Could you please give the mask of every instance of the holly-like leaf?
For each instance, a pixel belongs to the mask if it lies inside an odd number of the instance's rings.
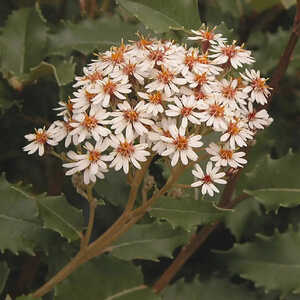
[[[247,234],[247,233],[255,228],[257,217],[261,216],[261,211],[259,205],[259,203],[252,198],[246,199],[237,205],[234,209],[233,213],[226,216],[224,221],[226,226],[227,226],[235,237],[238,242],[239,240]],[[254,232],[252,231],[250,234]]]
[[[63,195],[59,196],[50,196],[42,195],[37,198],[37,202],[39,210],[39,213],[44,222],[44,227],[53,230],[57,232],[62,236],[66,238],[70,241],[75,240],[79,238],[83,223],[82,214],[79,210],[69,204],[66,199]]]
[[[300,276],[300,265],[299,261],[300,245],[300,232],[295,232],[291,231],[281,234],[277,232],[271,237],[267,237],[259,234],[254,242],[242,244],[237,244],[229,252],[218,254],[223,258],[225,263],[231,272],[239,274],[242,278],[254,281],[256,287],[263,287],[266,291],[273,290],[279,290],[284,297],[289,293],[300,294],[300,284],[299,280]]]
[[[51,59],[51,63],[43,61],[36,67],[30,69],[30,72],[25,74],[17,79],[24,85],[32,84],[41,78],[46,76],[53,75],[56,81],[59,86],[63,86],[69,83],[74,79],[75,65],[71,58],[69,61],[58,59]]]
[[[0,262],[0,294],[1,294],[5,286],[8,276],[10,272],[9,268],[8,267],[6,262]]]
[[[125,206],[128,200],[129,190],[130,192],[130,187],[127,181],[126,176],[121,172],[117,172],[111,171],[105,174],[105,179],[97,181],[95,186],[95,190],[99,197],[100,197],[116,206]]]
[[[45,247],[47,244],[47,239],[52,239],[53,237],[48,230],[44,229],[46,227],[52,230],[57,231],[69,240],[78,238],[78,229],[82,222],[79,212],[75,208],[68,204],[63,196],[51,196],[41,195],[37,196],[32,194],[29,187],[8,183],[3,174],[0,178],[0,193],[1,197],[0,204],[0,251],[9,250],[15,253],[23,251],[33,255],[35,247]],[[39,214],[45,223],[43,227]]]
[[[3,34],[0,36],[1,54],[1,70],[6,73],[18,76],[28,72],[32,67],[36,66],[41,62],[45,55],[45,49],[47,37],[47,27],[38,6],[30,8],[23,8],[13,12],[9,17],[3,30]]]
[[[64,281],[60,284],[56,286],[54,300],[66,300],[64,299],[80,300],[84,299],[89,300],[99,299],[108,300],[116,299],[121,300],[138,300],[142,299],[153,300],[159,300],[160,298],[144,285],[142,271],[130,263],[112,257],[108,256],[102,256],[86,263],[80,267]]]
[[[223,300],[230,295],[230,300],[252,300],[256,299],[255,294],[251,292],[245,288],[241,286],[233,284],[226,280],[214,278],[210,279],[211,280],[201,282],[197,279],[190,283],[186,282],[182,279],[178,281],[174,284],[167,287],[163,294],[163,300],[181,300],[185,299],[194,300]]]
[[[165,1],[157,0],[118,0],[117,3],[123,8],[132,14],[147,27],[158,33],[168,32],[171,28],[177,28],[195,29],[199,28],[201,24],[198,12],[198,0],[163,0]]]
[[[267,211],[273,210],[277,210],[280,206],[285,207],[293,207],[300,204],[300,184],[299,180],[300,172],[300,154],[296,154],[288,153],[287,155],[279,159],[271,159],[269,155],[263,157],[257,162],[255,167],[252,171],[245,174],[247,180],[244,184],[244,188],[246,193],[252,196],[266,207]]]
[[[203,200],[195,200],[191,198],[178,198],[162,197],[153,205],[149,211],[151,215],[160,219],[165,219],[174,227],[180,226],[181,227],[190,232],[195,226],[216,222],[214,221],[220,220],[228,213],[232,211],[222,209],[215,207],[211,201]]]
[[[70,53],[74,50],[76,50],[86,55],[92,52],[96,49],[104,50],[109,48],[114,45],[120,45],[122,38],[125,42],[128,39],[133,39],[138,29],[136,25],[124,22],[116,15],[111,17],[104,17],[94,20],[86,19],[79,23],[66,22],[62,24],[58,32],[49,35],[48,55],[66,55]]]
[[[188,233],[180,228],[174,229],[167,223],[154,223],[152,224],[147,224],[135,225],[115,243],[110,248],[111,253],[112,255],[125,260],[139,259],[158,260],[159,257],[168,257],[173,258],[172,253],[176,247],[186,243],[188,240]]]

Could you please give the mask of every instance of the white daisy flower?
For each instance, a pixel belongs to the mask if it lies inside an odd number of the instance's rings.
[[[228,165],[233,168],[243,167],[242,166],[242,165],[247,163],[247,160],[243,158],[246,154],[245,152],[236,152],[232,149],[230,148],[229,144],[222,145],[218,145],[214,143],[210,143],[206,150],[212,157],[209,159],[216,163],[217,168],[218,167],[225,167]]]
[[[200,141],[202,137],[201,135],[197,135],[185,136],[186,127],[180,126],[179,131],[175,125],[174,126],[170,126],[169,131],[172,137],[161,136],[161,140],[167,143],[167,149],[160,154],[163,156],[170,156],[171,160],[171,166],[175,166],[180,158],[181,162],[185,165],[189,164],[188,163],[188,159],[195,161],[198,159],[198,155],[193,151],[193,148],[199,148],[204,144]]]
[[[87,86],[89,85],[94,86],[99,81],[103,80],[103,78],[107,75],[102,69],[93,67],[93,64],[92,67],[89,68],[85,67],[83,69],[84,76],[76,76],[75,79],[77,82],[72,86],[74,87]]]
[[[193,95],[192,95],[188,97],[184,95],[181,98],[181,102],[176,96],[174,99],[175,105],[173,104],[168,104],[169,110],[166,110],[166,115],[171,117],[175,117],[180,116],[182,121],[181,122],[181,126],[186,127],[188,126],[188,121],[192,122],[191,123],[199,125],[201,123],[199,119],[201,115],[199,112],[200,109],[205,109],[209,106],[206,103],[198,101],[196,101]]]
[[[208,108],[202,111],[200,114],[199,118],[201,122],[205,122],[207,126],[214,127],[212,128],[216,131],[224,131],[226,130],[228,126],[227,121],[231,116],[232,114],[231,110],[227,107],[225,107],[222,101],[218,95],[214,95],[213,97],[209,98],[207,102],[206,103],[208,104]]]
[[[177,72],[173,71],[170,70],[162,66],[161,67],[162,71],[159,71],[155,69],[153,71],[153,75],[155,79],[155,80],[145,86],[147,90],[147,92],[159,91],[163,91],[166,95],[168,97],[172,96],[174,93],[178,93],[180,89],[176,86],[179,85],[183,85],[187,82],[185,78],[176,78]]]
[[[149,102],[145,104],[145,109],[147,113],[156,117],[158,114],[159,113],[163,113],[164,111],[163,102],[168,102],[173,101],[173,98],[170,98],[168,97],[163,93],[159,91],[156,91],[151,93],[137,92],[137,94],[143,99],[149,100],[147,101]]]
[[[112,80],[107,77],[100,81],[99,80],[99,84],[94,88],[88,88],[88,92],[94,94],[98,94],[92,100],[94,105],[95,104],[100,104],[104,107],[108,107],[109,106],[111,97],[115,96],[117,98],[122,100],[126,99],[126,95],[125,97],[124,94],[129,94],[131,91],[130,86],[131,88],[131,84],[130,84],[126,81],[121,81],[121,82],[114,80]]]
[[[220,81],[215,81],[213,90],[219,93],[222,100],[225,106],[227,106],[234,110],[239,109],[239,105],[243,106],[247,103],[245,99],[249,98],[248,97],[247,93],[245,93],[239,89],[238,85],[238,81],[237,79],[229,80],[223,79]]]
[[[266,84],[267,79],[263,78],[260,77],[260,71],[256,71],[252,69],[249,71],[247,68],[245,71],[246,75],[244,74],[240,74],[241,76],[249,85],[246,86],[243,91],[246,93],[250,93],[251,100],[254,102],[255,101],[260,104],[263,105],[267,103],[267,98],[269,97],[271,88]]]
[[[231,149],[235,149],[237,144],[240,148],[241,147],[247,146],[246,141],[249,139],[253,139],[253,135],[254,133],[248,129],[248,127],[246,123],[242,121],[230,121],[230,122],[226,131],[220,138],[220,142],[224,142],[228,141],[231,148]]]
[[[123,168],[124,173],[128,174],[129,170],[129,163],[132,163],[136,168],[140,169],[141,167],[139,161],[142,162],[146,161],[148,159],[146,157],[150,155],[150,152],[146,151],[147,144],[141,144],[133,145],[133,139],[125,139],[122,133],[117,135],[111,135],[111,145],[114,149],[110,155],[114,158],[109,167],[113,167],[117,171]]]
[[[111,72],[110,77],[120,81],[126,82],[127,81],[131,82],[134,78],[139,84],[144,85],[144,78],[150,77],[149,76],[149,71],[144,69],[140,63],[134,61],[137,61],[131,58],[130,59],[126,59],[126,62],[124,63],[117,69],[112,73]]]
[[[52,110],[58,111],[57,116],[64,116],[69,115],[70,117],[73,113],[73,108],[74,110],[73,103],[71,103],[71,99],[69,98],[67,102],[63,101],[59,101],[59,103],[58,103],[60,106],[56,108],[55,108]]]
[[[204,173],[201,168],[199,164],[196,164],[194,170],[192,170],[192,173],[195,177],[201,179],[191,184],[192,187],[198,187],[202,185],[202,187],[201,191],[204,196],[207,192],[210,196],[214,196],[214,192],[219,193],[219,189],[214,185],[214,183],[225,184],[228,182],[227,181],[221,178],[225,176],[225,173],[223,172],[218,173],[220,169],[221,168],[216,166],[213,168],[213,163],[209,161],[207,164],[206,169],[206,176]]]
[[[73,93],[75,97],[76,98],[72,98],[71,101],[73,105],[74,113],[76,114],[81,113],[86,111],[90,108],[93,103],[93,99],[98,95],[95,93],[91,93],[88,91],[86,86],[85,86]]]
[[[84,154],[78,154],[73,151],[68,152],[67,156],[75,162],[67,163],[63,164],[63,167],[71,169],[66,172],[66,175],[72,175],[76,173],[84,170],[84,183],[88,184],[96,181],[96,177],[103,179],[104,177],[103,173],[108,171],[105,161],[111,161],[112,157],[109,155],[103,155],[102,153],[108,148],[109,144],[109,139],[104,139],[100,138],[98,142],[97,142],[95,146],[88,142],[85,143],[85,147],[88,153]]]
[[[125,102],[118,104],[119,110],[111,113],[114,118],[111,121],[112,126],[111,127],[115,132],[115,134],[119,134],[126,128],[126,139],[132,139],[136,132],[138,135],[142,135],[148,132],[148,130],[145,125],[151,126],[155,123],[150,119],[150,116],[146,112],[144,101],[140,101],[133,109],[127,101],[123,101]]]
[[[248,109],[244,112],[245,114],[245,116],[248,120],[248,125],[251,130],[262,129],[264,129],[264,127],[268,126],[273,122],[273,118],[271,118],[266,110],[264,109],[257,111],[253,108],[253,105],[250,101],[248,104]]]
[[[172,137],[170,133],[169,128],[172,126],[176,126],[176,119],[172,118],[162,118],[162,119],[158,124],[154,124],[151,128],[152,130],[148,132],[148,136],[151,141],[152,141],[154,145],[152,149],[154,151],[161,155],[161,154],[167,147],[167,143],[162,140],[161,141],[161,136],[169,137],[170,138]]]
[[[188,72],[185,77],[189,83],[189,87],[191,88],[202,87],[205,89],[210,89],[210,85],[212,85],[213,84],[215,80],[215,76],[209,74],[205,72],[201,73],[194,73]]]
[[[237,67],[242,67],[243,64],[252,64],[254,61],[253,57],[251,57],[251,51],[247,50],[246,50],[241,46],[237,46],[235,45],[236,41],[234,41],[233,44],[229,45],[222,44],[218,45],[213,45],[210,51],[216,54],[209,55],[209,57],[214,58],[213,63],[218,65],[221,64],[228,64],[230,65],[235,69],[239,68]]]
[[[222,34],[214,32],[216,28],[215,26],[212,30],[208,30],[210,29],[208,27],[201,29],[201,28],[198,30],[192,30],[190,31],[196,35],[194,36],[188,37],[188,40],[200,40],[207,43],[215,45],[217,44],[224,43],[228,40],[227,39],[222,37]]]
[[[81,113],[73,116],[74,121],[70,125],[75,129],[69,134],[78,136],[77,143],[80,143],[86,139],[92,137],[97,141],[99,141],[101,137],[107,136],[111,131],[107,128],[101,125],[108,124],[108,121],[104,121],[110,116],[110,113],[101,108],[96,111],[88,113]]]
[[[51,134],[54,141],[59,142],[65,139],[65,146],[67,149],[71,143],[73,138],[73,143],[76,144],[77,144],[77,140],[78,136],[74,135],[72,137],[71,133],[74,128],[70,125],[75,120],[65,118],[64,121],[60,121],[58,120],[53,123],[53,127],[51,131]]]
[[[58,144],[59,143],[54,140],[53,141],[52,132],[54,125],[52,124],[47,130],[44,128],[35,129],[35,133],[25,135],[26,140],[32,142],[24,147],[23,146],[23,150],[29,154],[34,154],[37,150],[40,157],[43,155],[45,151],[45,145],[48,144],[52,146],[54,146]]]

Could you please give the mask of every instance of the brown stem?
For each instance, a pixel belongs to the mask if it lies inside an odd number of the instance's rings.
[[[84,248],[88,246],[92,232],[94,224],[95,216],[96,203],[95,198],[94,198],[92,193],[93,187],[93,185],[89,185],[87,189],[87,195],[89,203],[89,218],[87,230],[83,238],[83,241],[81,247]]]
[[[193,235],[189,243],[184,247],[176,258],[153,286],[154,291],[158,293],[164,289],[194,252],[204,243],[210,234],[212,232],[216,229],[220,222],[219,220],[213,224],[204,226],[198,234]],[[270,104],[272,98],[279,88],[279,83],[286,72],[293,52],[300,34],[300,0],[297,0],[297,8],[292,32],[290,38],[273,76],[270,85],[273,89],[266,106]],[[232,176],[223,192],[220,203],[220,208],[233,208],[239,202],[248,197],[248,195],[244,193],[234,200],[231,201],[235,188],[237,182],[242,170],[241,168],[236,174]],[[246,150],[246,153],[249,149],[249,145]]]
[[[207,225],[202,228],[198,234],[194,234],[190,240],[188,244],[183,247],[178,255],[171,265],[168,267],[159,279],[154,285],[153,288],[156,293],[158,293],[164,289],[174,277],[177,273],[183,266],[188,259],[193,255],[200,246],[202,246],[212,232],[217,228],[221,221],[216,221],[215,223]],[[241,201],[249,197],[249,195],[243,193],[243,194],[236,198],[235,200],[221,206],[219,208],[230,209],[237,205]]]

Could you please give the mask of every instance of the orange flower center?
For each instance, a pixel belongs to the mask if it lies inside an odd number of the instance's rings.
[[[265,83],[265,80],[261,79],[262,78],[258,78],[254,80],[253,80],[251,84],[253,88],[257,89],[261,91],[262,91],[268,87]]]
[[[131,141],[130,143],[127,142],[123,142],[125,143],[120,143],[120,144],[116,151],[122,155],[122,156],[127,157],[131,156],[134,153],[135,149]]]
[[[36,142],[40,144],[45,144],[47,142],[48,138],[46,133],[44,129],[42,132],[36,132]]]
[[[232,158],[233,152],[233,151],[225,149],[220,149],[219,153],[222,159],[226,159],[227,160]]]
[[[229,99],[233,99],[236,93],[236,89],[234,89],[230,86],[226,86],[228,87],[223,87],[222,92],[222,94],[225,98]]]
[[[211,183],[212,181],[211,177],[209,176],[211,175],[206,175],[201,179],[203,180],[205,184]]]
[[[209,61],[207,55],[202,55],[197,58],[197,62],[201,64],[209,64]]]
[[[99,72],[97,71],[93,73],[86,76],[85,75],[85,79],[87,79],[91,81],[93,83],[94,83],[98,80],[102,80],[103,78],[102,74]]]
[[[173,143],[179,151],[180,150],[186,150],[188,147],[188,140],[185,136],[181,136],[179,135],[175,141]]]
[[[188,66],[189,68],[190,70],[194,64],[197,60],[197,58],[196,58],[192,55],[186,55],[185,58],[184,64]]]
[[[227,130],[230,134],[231,135],[238,135],[241,130],[240,129],[237,125],[237,123],[233,123],[231,121],[228,127],[228,130]]]
[[[223,50],[221,50],[224,55],[228,57],[229,57],[229,59],[235,56],[237,52],[236,47],[234,45],[231,45],[227,46],[223,48],[221,49]]]
[[[158,91],[156,92],[155,92],[149,95],[149,101],[154,104],[161,104],[162,102],[162,96],[160,92]]]
[[[152,44],[153,42],[154,41],[147,40],[143,38],[140,38],[139,42],[138,40],[136,44],[138,48],[143,49]]]
[[[87,129],[91,129],[96,127],[98,124],[97,118],[96,120],[95,118],[91,116],[91,117],[86,114],[85,117],[85,118],[82,123],[82,126],[86,127]]]
[[[201,32],[203,33],[201,34],[204,39],[209,40],[213,40],[214,36],[214,33],[210,31],[203,31],[205,32]]]
[[[139,113],[134,110],[127,110],[129,111],[125,111],[124,113],[124,117],[127,121],[128,120],[132,122],[136,122],[138,119]]]
[[[96,94],[87,92],[86,90],[85,92],[85,96],[88,101],[91,102],[94,97],[96,96]]]
[[[162,61],[163,59],[164,53],[160,50],[150,50],[149,49],[150,53],[148,56],[149,59],[156,62],[158,61]]]
[[[101,155],[100,152],[93,150],[95,151],[90,151],[89,154],[89,160],[90,162],[94,162],[98,161]]]
[[[216,104],[212,104],[214,105],[210,105],[210,112],[209,110],[210,115],[217,117],[223,117],[224,115],[224,107],[222,107]]]
[[[64,122],[64,125],[67,131],[69,132],[73,130],[73,127],[69,124],[73,121],[71,119],[69,120]]]
[[[132,64],[128,63],[130,64],[126,64],[123,69],[123,73],[127,75],[132,75],[135,70],[136,66],[136,64]]]
[[[193,110],[193,108],[189,107],[183,107],[181,110],[181,115],[185,116],[189,116]]]
[[[103,87],[103,89],[104,93],[112,95],[113,94],[115,90],[117,85],[115,85],[117,84],[111,81],[108,81]]]
[[[206,73],[202,73],[204,74],[196,74],[195,79],[196,83],[197,81],[200,86],[207,82],[207,80]]]
[[[157,79],[165,84],[169,83],[174,77],[174,74],[167,69],[164,69],[158,74]]]

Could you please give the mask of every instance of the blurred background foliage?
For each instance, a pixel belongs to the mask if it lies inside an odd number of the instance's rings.
[[[3,173],[0,182],[0,299],[12,299],[33,291],[58,270],[76,253],[79,243],[77,234],[87,221],[87,202],[74,191],[70,178],[65,178],[60,161],[52,157],[27,156],[21,149],[25,144],[24,135],[39,127],[46,126],[56,119],[54,109],[57,103],[72,94],[72,85],[75,74],[82,74],[82,68],[94,57],[93,52],[106,50],[124,40],[136,40],[136,31],[148,36],[173,39],[184,44],[183,29],[198,28],[202,22],[215,27],[228,38],[245,44],[256,59],[255,69],[260,69],[264,77],[271,77],[287,43],[292,28],[296,1],[290,0],[116,0],[7,0],[0,3],[0,168]],[[256,146],[249,152],[249,164],[238,183],[236,195],[247,189],[252,197],[238,205],[234,213],[225,215],[206,202],[196,204],[183,197],[178,205],[198,214],[194,219],[188,214],[182,218],[173,215],[174,201],[157,202],[156,208],[163,204],[168,212],[167,222],[158,222],[162,217],[154,210],[124,240],[137,240],[147,236],[159,248],[154,250],[147,244],[114,252],[110,255],[90,262],[67,281],[57,287],[56,292],[46,295],[43,299],[107,299],[113,292],[118,293],[120,286],[125,289],[145,283],[152,284],[158,278],[178,252],[178,246],[186,243],[193,230],[202,225],[223,218],[224,221],[176,276],[177,281],[158,297],[147,289],[135,290],[129,295],[117,299],[202,299],[280,299],[296,300],[299,296],[292,296],[291,292],[299,293],[300,237],[298,231],[300,216],[299,176],[300,120],[300,43],[297,44],[287,73],[280,84],[280,89],[269,107],[274,123],[257,137]],[[124,177],[119,173],[110,175],[95,188],[101,203],[97,208],[93,238],[99,236],[119,216],[126,201],[129,188]],[[160,187],[168,174],[157,160],[151,166],[150,171]],[[260,195],[259,188],[299,189],[292,193]],[[55,219],[55,213],[64,217],[64,223]],[[225,254],[219,252],[233,248]],[[119,286],[112,285],[115,280]]]

